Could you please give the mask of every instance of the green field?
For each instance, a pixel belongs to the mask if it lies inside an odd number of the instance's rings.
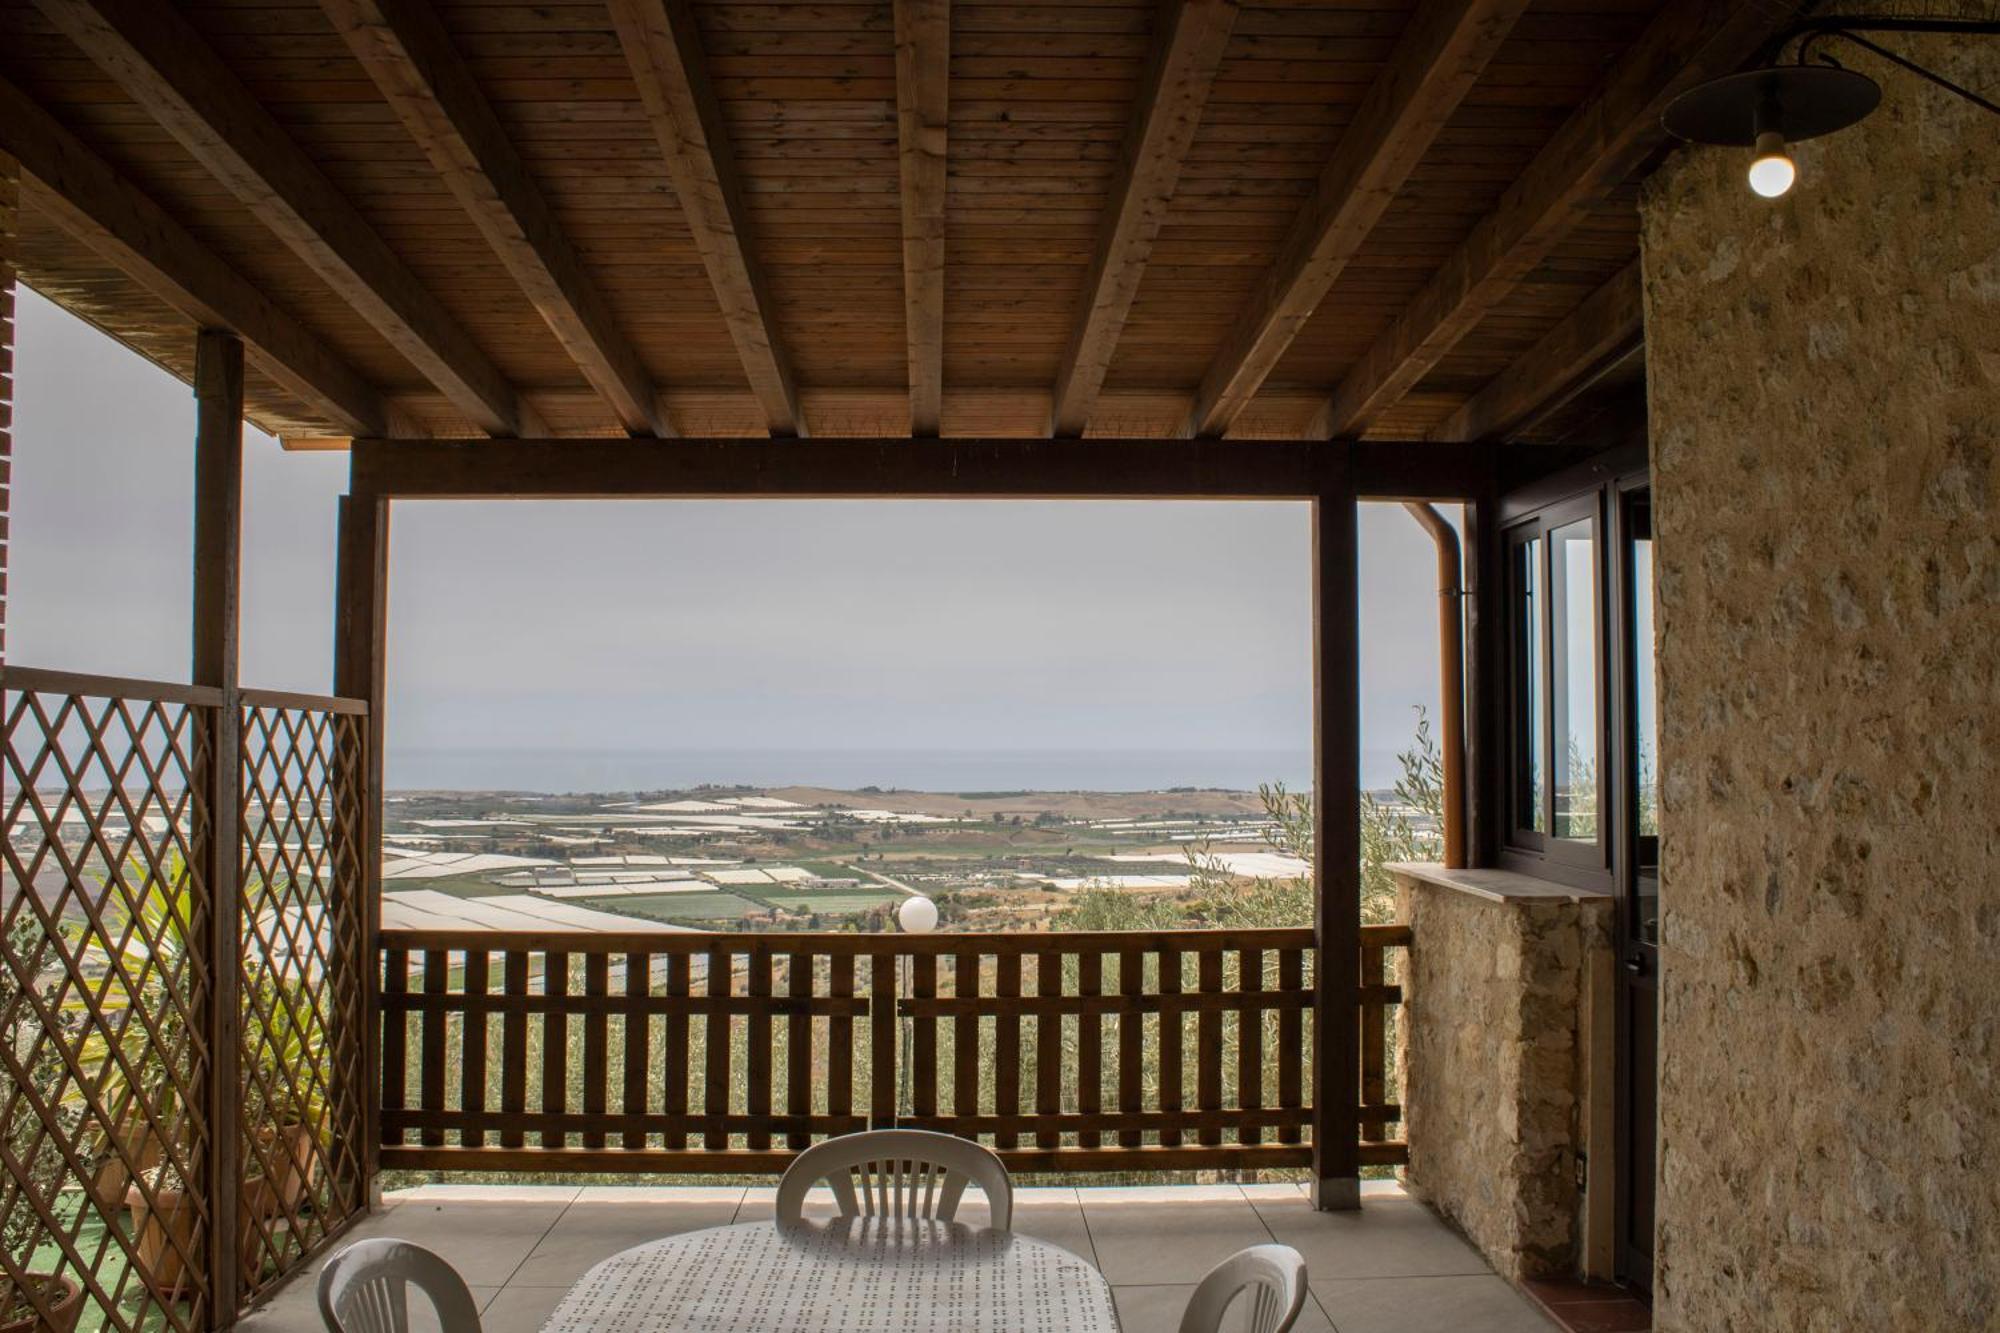
[[[732,921],[762,910],[757,903],[731,893],[717,892],[709,893],[687,892],[644,897],[623,896],[573,899],[578,905],[605,912],[668,922],[695,922]]]
[[[901,901],[904,895],[891,891],[862,891],[848,892],[834,891],[763,892],[758,895],[762,901],[791,912],[810,912],[825,915],[843,915],[861,913],[886,904]]]

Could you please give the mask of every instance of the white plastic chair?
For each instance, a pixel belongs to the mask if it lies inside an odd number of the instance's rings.
[[[993,1229],[1010,1229],[1012,1185],[1007,1169],[997,1156],[977,1143],[946,1134],[916,1130],[892,1129],[862,1132],[827,1140],[802,1151],[787,1168],[779,1184],[775,1216],[780,1227],[800,1222],[807,1193],[816,1185],[827,1184],[835,1195],[839,1217],[878,1216],[953,1221],[967,1183],[977,1183],[987,1196]]]
[[[404,1240],[382,1238],[357,1241],[329,1259],[316,1287],[320,1312],[327,1333],[409,1333],[408,1288],[415,1285],[433,1305],[441,1333],[482,1333],[477,1306],[464,1280],[448,1262],[426,1249]]]
[[[1246,1248],[1220,1263],[1205,1276],[1191,1297],[1180,1325],[1180,1333],[1221,1333],[1223,1318],[1234,1300],[1248,1288],[1243,1326],[1245,1333],[1285,1333],[1292,1328],[1303,1307],[1307,1289],[1305,1261],[1297,1251],[1284,1245],[1267,1244]]]

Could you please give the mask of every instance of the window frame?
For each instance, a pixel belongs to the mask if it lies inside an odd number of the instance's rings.
[[[1505,677],[1508,728],[1503,749],[1503,796],[1506,834],[1500,852],[1502,867],[1607,890],[1612,882],[1612,827],[1617,788],[1610,768],[1614,715],[1622,715],[1612,677],[1610,650],[1614,591],[1610,586],[1612,525],[1606,512],[1614,487],[1601,483],[1513,518],[1500,531],[1505,554],[1507,659]],[[1592,545],[1593,590],[1591,671],[1595,704],[1592,744],[1598,820],[1593,840],[1556,837],[1556,620],[1554,532],[1587,521]],[[1540,802],[1541,829],[1537,831],[1522,804],[1527,755],[1523,749],[1527,692],[1526,672],[1528,637],[1523,610],[1520,553],[1530,541],[1539,541],[1536,577],[1542,600],[1538,625],[1540,661],[1538,733],[1531,742],[1539,749],[1543,778]]]

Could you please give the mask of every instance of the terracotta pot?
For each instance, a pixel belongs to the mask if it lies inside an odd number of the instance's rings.
[[[199,1255],[192,1242],[198,1211],[194,1200],[181,1189],[159,1189],[154,1192],[157,1208],[150,1205],[136,1183],[128,1188],[125,1201],[129,1212],[139,1268],[150,1276],[158,1291],[168,1296],[179,1296],[190,1284],[182,1254]],[[267,1179],[261,1175],[244,1180],[239,1191],[237,1239],[242,1262],[247,1272],[261,1268],[263,1248],[255,1219],[271,1217],[277,1210],[275,1197]]]
[[[134,1171],[144,1173],[156,1167],[163,1155],[160,1140],[146,1123],[139,1121],[124,1126],[109,1145],[107,1157],[92,1178],[90,1194],[108,1219],[124,1203]]]
[[[77,1326],[83,1305],[83,1293],[78,1285],[65,1277],[31,1274],[26,1279],[46,1287],[53,1286],[61,1291],[46,1317],[32,1314],[24,1318],[0,1324],[0,1333],[73,1333]]]
[[[267,1192],[273,1213],[280,1210],[296,1214],[316,1176],[318,1162],[315,1151],[315,1136],[311,1127],[303,1123],[292,1123],[274,1129],[268,1128],[255,1131],[259,1146],[254,1155],[254,1164],[263,1166],[269,1176],[270,1188]]]

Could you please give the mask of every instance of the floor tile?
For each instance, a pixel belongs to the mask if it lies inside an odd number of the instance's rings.
[[[1522,1295],[1498,1276],[1387,1278],[1323,1281],[1315,1274],[1311,1286],[1320,1305],[1339,1333],[1511,1333],[1548,1333],[1556,1327]]]
[[[1099,1268],[1114,1285],[1173,1284],[1201,1276],[1228,1256],[1250,1245],[1269,1243],[1272,1237],[1253,1206],[1233,1187],[1214,1193],[1181,1194],[1166,1190],[1167,1200],[1143,1191],[1078,1189]]]
[[[482,1333],[537,1333],[567,1293],[568,1286],[545,1287],[510,1284],[484,1307],[481,1317]]]
[[[1140,1285],[1115,1287],[1114,1292],[1122,1333],[1178,1333],[1182,1317],[1195,1285]],[[1295,1333],[1335,1333],[1334,1327],[1309,1296],[1294,1327]],[[1224,1329],[1239,1327],[1240,1314],[1233,1311],[1225,1316]]]
[[[729,1225],[736,1215],[738,1191],[721,1191],[694,1201],[580,1201],[571,1205],[547,1231],[509,1279],[509,1286],[568,1286],[597,1263],[621,1251],[671,1234]]]
[[[566,1202],[503,1202],[487,1200],[411,1200],[384,1217],[368,1219],[365,1234],[394,1236],[431,1249],[453,1265],[470,1285],[499,1287],[506,1284],[568,1207]]]
[[[1480,1255],[1424,1205],[1408,1199],[1367,1197],[1358,1211],[1316,1212],[1307,1201],[1255,1200],[1254,1207],[1277,1240],[1301,1251],[1314,1282],[1336,1279],[1489,1274],[1491,1270]]]

